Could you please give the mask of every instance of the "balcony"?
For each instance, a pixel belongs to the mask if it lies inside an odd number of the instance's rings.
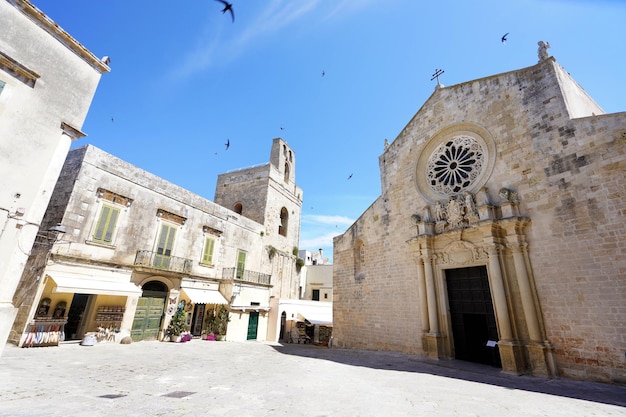
[[[140,266],[162,270],[171,272],[186,273],[190,273],[192,269],[192,260],[184,258],[169,256],[150,251],[141,250],[137,252],[134,264],[136,266]]]
[[[233,279],[236,281],[246,282],[248,283],[266,285],[270,285],[271,281],[271,275],[249,270],[237,271],[237,268],[224,268],[222,272],[222,279]]]

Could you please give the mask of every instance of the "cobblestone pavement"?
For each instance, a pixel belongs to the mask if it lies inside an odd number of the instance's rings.
[[[482,416],[626,416],[626,387],[555,379],[547,379],[501,374],[498,369],[457,361],[430,362],[411,355],[357,350],[328,349],[309,345],[286,345],[258,342],[213,342],[194,340],[186,343],[141,342],[128,345],[101,343],[91,346],[66,344],[56,347],[23,349],[7,344],[0,361],[0,416],[14,417],[31,416],[124,416],[231,416],[235,417],[258,416]]]

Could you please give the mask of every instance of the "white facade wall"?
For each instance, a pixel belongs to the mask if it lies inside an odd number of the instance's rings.
[[[0,353],[5,342],[17,311],[12,302],[13,296],[55,183],[72,141],[85,135],[80,131],[102,73],[109,71],[109,67],[71,37],[28,1],[9,0],[0,2],[0,79],[3,86],[0,96],[0,217],[2,224],[0,235]]]

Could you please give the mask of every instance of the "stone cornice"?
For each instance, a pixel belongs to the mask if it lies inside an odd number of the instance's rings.
[[[110,72],[110,67],[102,60],[98,58],[90,51],[76,40],[63,29],[28,0],[6,0],[36,23],[43,29],[90,65],[100,73]]]

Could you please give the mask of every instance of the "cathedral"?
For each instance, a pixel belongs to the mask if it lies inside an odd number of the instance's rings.
[[[334,314],[333,347],[406,352],[442,361],[459,359],[501,368],[503,372],[619,383],[626,383],[626,222],[626,113],[607,114],[547,51],[548,44],[539,41],[539,62],[532,66],[447,87],[439,85],[391,144],[386,140],[379,161],[382,193],[346,232],[334,238]]]

